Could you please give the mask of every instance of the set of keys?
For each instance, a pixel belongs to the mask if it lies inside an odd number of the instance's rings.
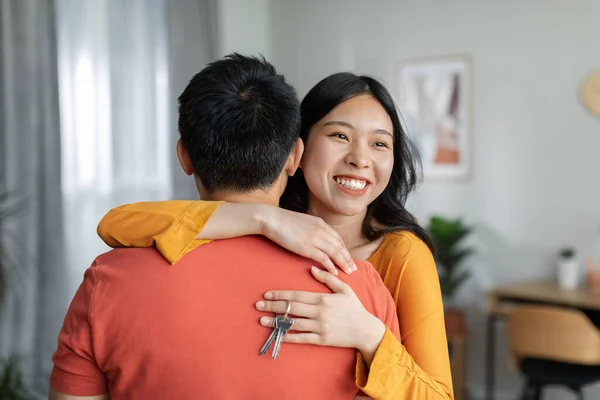
[[[276,359],[280,351],[280,348],[284,337],[291,328],[294,322],[288,315],[291,309],[291,305],[288,301],[288,306],[285,315],[276,315],[274,319],[273,330],[271,334],[263,346],[260,351],[261,356],[267,353],[268,350],[274,342],[272,354],[272,358]]]

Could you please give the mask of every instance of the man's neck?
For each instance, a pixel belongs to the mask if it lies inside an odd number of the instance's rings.
[[[277,206],[279,205],[279,197],[272,193],[272,191],[257,190],[245,193],[238,193],[222,191],[216,191],[203,197],[202,200],[219,201],[223,201],[233,203],[259,203]]]

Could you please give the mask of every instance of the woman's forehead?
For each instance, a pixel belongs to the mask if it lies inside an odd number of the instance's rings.
[[[369,95],[360,95],[347,100],[340,104],[332,110],[317,124],[323,126],[338,124],[353,129],[367,128],[371,130],[381,129],[389,132],[393,132],[393,125],[390,117],[384,108],[376,99]]]

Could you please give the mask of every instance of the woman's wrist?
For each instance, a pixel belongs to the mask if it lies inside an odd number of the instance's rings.
[[[384,323],[376,317],[369,313],[368,316],[369,321],[363,325],[364,329],[362,333],[358,335],[358,341],[356,348],[362,355],[368,366],[370,366],[374,358],[376,352],[386,332],[386,327]]]
[[[254,227],[255,233],[266,237],[270,237],[270,232],[272,232],[273,220],[274,213],[273,210],[276,207],[266,204],[254,204],[251,218],[253,222],[252,224]]]

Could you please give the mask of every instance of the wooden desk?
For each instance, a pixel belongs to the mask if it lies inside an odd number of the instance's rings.
[[[464,400],[466,397],[466,343],[467,332],[464,312],[456,309],[445,309],[445,318],[446,332],[449,346],[450,356],[450,364],[455,400]]]
[[[450,358],[450,364],[452,377],[452,381],[454,393],[454,400],[462,400],[466,399],[466,343],[465,336],[448,336],[448,341],[451,348],[452,354]]]
[[[600,311],[600,293],[591,293],[583,287],[570,291],[560,290],[554,282],[530,282],[503,286],[493,289],[489,294],[489,311],[487,321],[486,375],[486,399],[494,400],[495,360],[495,326],[497,320],[506,316],[510,310],[519,304],[541,304],[575,308],[585,310],[595,310]]]

